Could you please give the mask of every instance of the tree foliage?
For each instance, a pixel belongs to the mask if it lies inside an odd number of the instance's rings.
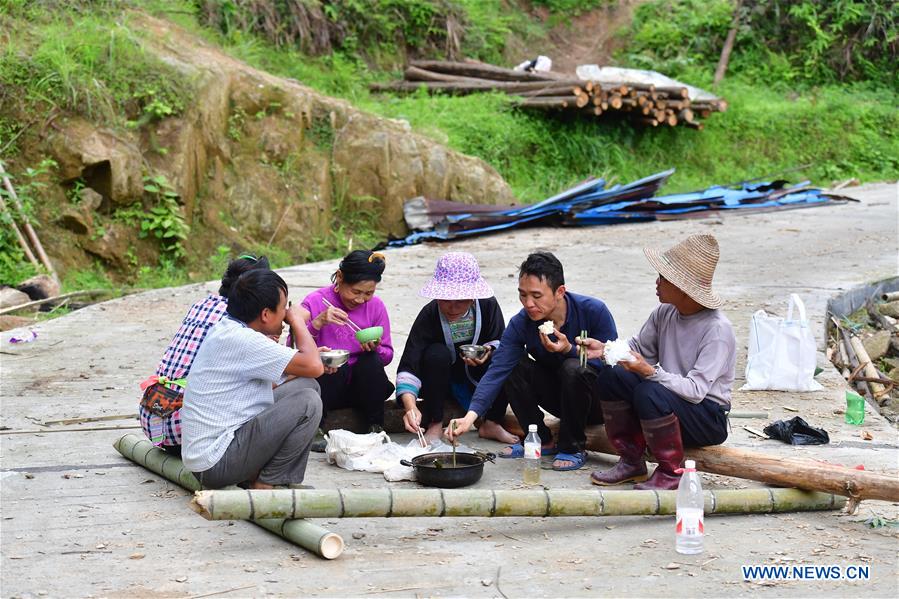
[[[899,4],[893,0],[744,0],[741,7],[738,33],[728,72],[771,82],[808,83],[813,84],[858,81],[870,81],[899,88]],[[638,6],[632,25],[626,32],[627,48],[618,58],[635,66],[652,67],[676,76],[700,71],[712,73],[732,21],[735,0],[654,0]]]

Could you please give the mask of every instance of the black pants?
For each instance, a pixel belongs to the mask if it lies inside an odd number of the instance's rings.
[[[631,404],[640,420],[653,420],[673,413],[678,416],[684,447],[698,447],[721,444],[727,437],[727,417],[723,406],[706,398],[698,404],[688,402],[656,381],[648,381],[616,364],[613,368],[607,368],[600,374],[599,381],[602,401],[625,401]]]
[[[539,435],[543,444],[548,444],[554,436],[544,422],[544,415],[540,408],[561,419],[557,444],[559,451],[566,453],[576,453],[584,450],[586,442],[585,428],[587,424],[602,423],[599,401],[597,371],[591,366],[581,367],[577,358],[566,359],[558,369],[544,367],[527,356],[520,361],[504,384],[501,396],[506,396],[524,432],[532,424],[537,424]]]
[[[457,356],[454,364],[449,348],[444,344],[433,344],[425,348],[421,362],[421,374],[422,387],[419,394],[422,399],[422,425],[426,427],[433,422],[443,421],[445,402],[452,397],[452,382],[458,382],[468,385],[473,389],[473,385],[468,379],[465,372],[465,365],[461,357]],[[501,395],[488,410],[485,415],[487,419],[501,424],[509,402]]]
[[[369,426],[377,424],[382,426],[384,421],[384,403],[394,389],[376,352],[364,352],[354,364],[341,367],[335,374],[325,374],[317,379],[321,387],[321,395],[323,407],[321,422],[323,426],[328,410],[350,407],[360,410],[364,415]]]

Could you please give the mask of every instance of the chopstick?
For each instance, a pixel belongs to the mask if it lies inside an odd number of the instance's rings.
[[[418,436],[419,441],[422,447],[425,448],[429,446],[421,430],[421,427],[416,427],[416,432]]]
[[[580,336],[582,342],[579,346],[578,351],[580,363],[581,368],[586,368],[587,364],[587,354],[585,345],[583,345],[584,340],[588,337],[588,330],[582,330]]]
[[[347,316],[347,325],[356,331],[361,331],[362,329]],[[322,298],[323,303],[327,306],[337,308],[326,299]]]

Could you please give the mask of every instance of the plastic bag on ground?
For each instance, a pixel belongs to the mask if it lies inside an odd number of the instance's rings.
[[[350,470],[357,470],[362,468],[352,467],[363,462],[358,459],[373,449],[390,442],[390,438],[385,432],[362,434],[358,434],[342,429],[336,429],[328,432],[325,436],[327,442],[326,453],[328,463],[335,463],[340,467]]]
[[[823,388],[814,379],[817,356],[817,346],[807,318],[804,305],[798,295],[791,294],[786,318],[770,316],[762,309],[753,314],[750,324],[749,348],[745,374],[746,383],[740,390],[818,391]],[[798,318],[793,318],[794,306],[798,311]]]
[[[766,426],[763,430],[764,433],[773,439],[779,440],[794,445],[804,445],[825,444],[829,444],[829,435],[825,430],[810,426],[805,420],[798,416],[788,420],[780,420]]]

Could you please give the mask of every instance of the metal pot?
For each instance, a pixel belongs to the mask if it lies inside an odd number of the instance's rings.
[[[418,482],[423,485],[444,488],[454,488],[467,486],[475,483],[481,478],[485,461],[493,462],[496,457],[494,453],[456,453],[456,468],[453,467],[453,452],[438,452],[423,454],[415,457],[411,460],[401,460],[402,464],[413,468],[416,473]]]

